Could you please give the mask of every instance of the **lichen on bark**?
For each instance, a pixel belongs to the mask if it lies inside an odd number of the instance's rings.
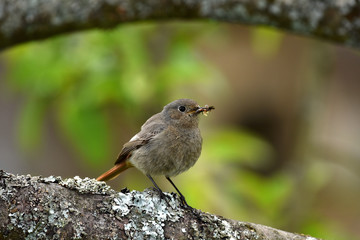
[[[308,236],[286,232],[261,225],[252,223],[240,222],[192,209],[184,208],[175,193],[165,193],[168,199],[169,204],[161,198],[156,190],[147,188],[144,192],[124,190],[117,192],[103,182],[88,178],[82,179],[78,177],[64,179],[54,176],[44,177],[25,175],[16,176],[0,170],[0,239],[135,239],[268,239],[311,239]]]
[[[166,1],[156,0],[140,0],[136,1],[124,0],[100,0],[96,1],[80,0],[2,0],[0,4],[0,49],[24,42],[51,37],[60,34],[94,28],[108,28],[129,22],[145,21],[174,20],[189,20],[204,19],[244,24],[269,26],[281,29],[292,33],[320,38],[329,41],[356,48],[360,48],[360,2],[353,0],[333,0],[329,1],[317,0],[304,0],[300,1],[290,0],[173,0]]]

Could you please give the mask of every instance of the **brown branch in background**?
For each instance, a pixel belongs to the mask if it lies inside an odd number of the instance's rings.
[[[266,239],[276,239],[317,240],[308,236],[283,231],[257,224],[236,221],[202,212],[195,209],[191,210],[182,208],[176,194],[167,194],[169,202],[172,207],[168,207],[165,201],[159,198],[158,192],[154,190],[147,190],[143,192],[123,190],[122,192],[116,192],[103,182],[88,178],[82,179],[78,177],[63,180],[59,177],[52,176],[48,177],[16,176],[0,170],[0,239],[140,239],[255,239],[259,240]]]
[[[112,28],[122,23],[148,20],[203,19],[245,24],[270,26],[282,29],[293,33],[315,37],[355,48],[360,48],[360,2],[352,0],[325,1],[321,0],[305,0],[301,1],[291,0],[180,0],[139,0],[135,1],[127,0],[99,0],[95,1],[83,0],[1,0],[0,5],[0,50],[24,42],[52,37],[60,34],[88,29],[101,28]]]

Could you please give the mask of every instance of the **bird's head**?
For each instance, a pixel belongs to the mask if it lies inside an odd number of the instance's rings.
[[[208,107],[210,106],[200,107],[194,100],[188,99],[179,99],[172,102],[165,106],[162,112],[165,119],[172,124],[178,125],[182,127],[197,127],[199,119],[198,117],[202,112],[205,116],[211,110],[216,109],[212,106]]]

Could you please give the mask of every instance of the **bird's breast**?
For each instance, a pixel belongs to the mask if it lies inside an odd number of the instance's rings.
[[[164,175],[169,177],[177,175],[187,170],[195,164],[201,154],[202,140],[199,128],[185,129],[180,130],[169,128],[162,132],[149,141],[149,143],[138,149],[130,160],[137,168],[146,174],[155,175]]]

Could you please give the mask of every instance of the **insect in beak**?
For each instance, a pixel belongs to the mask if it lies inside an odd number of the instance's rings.
[[[194,112],[198,114],[199,113],[203,113],[203,115],[207,116],[210,111],[215,109],[215,107],[214,106],[210,106],[206,105],[203,107],[197,106],[197,108],[196,108],[192,111],[191,112],[191,113],[195,113]]]

